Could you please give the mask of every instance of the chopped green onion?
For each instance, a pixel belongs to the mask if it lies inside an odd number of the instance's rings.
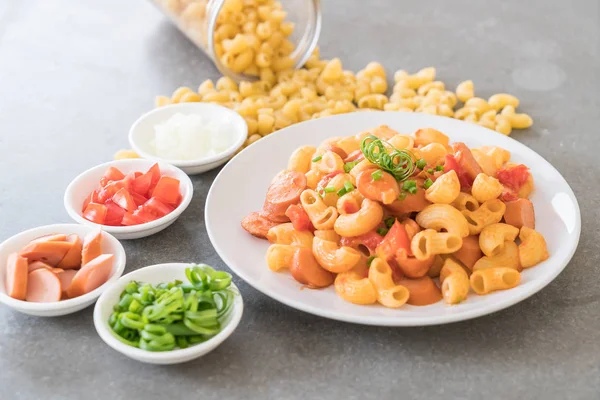
[[[403,183],[402,189],[407,190],[408,190],[411,188],[416,188],[416,181],[414,180],[408,180]]]
[[[444,166],[442,165],[437,165],[435,168],[436,171],[442,171],[444,170]]]
[[[359,163],[358,159],[357,161],[353,161],[345,163],[344,166],[344,170],[347,174],[348,173]]]
[[[325,193],[332,193],[336,191],[336,188],[333,186],[328,186],[323,189]]]
[[[348,191],[344,188],[341,188],[337,193],[338,196],[340,197],[346,194],[347,192]]]
[[[422,170],[423,169],[426,167],[427,163],[424,159],[421,159],[416,162],[416,166],[417,168]]]
[[[376,231],[379,235],[384,236],[387,234],[388,230],[387,228],[378,228]]]
[[[367,260],[367,264],[369,267],[375,258],[375,256],[370,256]]]
[[[428,189],[429,188],[433,185],[433,181],[429,178],[427,178],[424,182],[423,187],[424,189]]]
[[[380,170],[378,169],[371,174],[373,180],[375,181],[380,180],[383,176],[383,172]]]
[[[350,181],[346,181],[344,184],[344,188],[346,189],[346,192],[350,192],[355,189],[354,188],[353,184]]]
[[[394,224],[396,222],[396,218],[394,217],[389,217],[385,219],[384,222],[387,228],[391,228]]]
[[[429,168],[428,170],[427,168],[427,173],[432,174],[434,173],[434,169],[433,168]]]
[[[206,265],[197,265],[186,269],[185,274],[189,282],[185,284],[179,280],[155,285],[145,284],[133,281],[126,285],[125,290],[121,293],[119,302],[114,306],[108,321],[112,334],[123,343],[149,351],[168,351],[177,348],[184,348],[204,341],[221,331],[223,322],[230,313],[237,292],[231,289],[231,275],[223,271],[217,271]]]
[[[315,157],[312,160],[312,162],[317,162],[321,160],[322,158],[322,156],[320,155]]]
[[[404,191],[402,192],[401,192],[399,196],[399,200],[402,201],[406,199],[407,195],[408,194]]]
[[[414,173],[415,169],[415,157],[410,151],[404,150],[399,150],[389,143],[373,135],[369,135],[362,140],[360,148],[366,159],[392,175],[398,181],[404,181]]]
[[[411,187],[407,190],[411,195],[415,195],[416,194],[418,190],[417,187]]]

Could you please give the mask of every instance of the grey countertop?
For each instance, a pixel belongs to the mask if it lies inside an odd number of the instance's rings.
[[[558,278],[538,294],[506,310],[471,321],[436,327],[401,329],[369,327],[331,321],[297,311],[276,302],[235,277],[247,306],[240,327],[224,344],[204,358],[182,365],[162,367],[141,364],[116,353],[101,341],[92,324],[92,306],[73,315],[56,318],[33,318],[0,306],[0,399],[301,398],[375,398],[598,399],[600,395],[600,218],[598,109],[600,105],[600,15],[598,1],[520,0],[499,1],[331,0],[323,2],[323,29],[320,42],[323,57],[339,56],[347,69],[358,70],[371,60],[380,60],[391,74],[399,67],[413,71],[433,64],[442,80],[453,86],[465,79],[472,79],[482,97],[501,90],[519,95],[523,109],[535,118],[534,128],[512,134],[552,163],[570,183],[580,202],[583,224],[580,245],[571,263]],[[127,146],[127,132],[133,120],[152,107],[155,94],[168,94],[179,85],[197,86],[202,80],[219,76],[212,63],[146,1],[0,0],[0,241],[34,226],[70,221],[62,205],[63,188],[81,171],[111,159],[114,151]],[[128,258],[126,272],[160,262],[201,260],[220,268],[227,268],[212,249],[203,222],[204,199],[216,171],[194,178],[195,195],[189,208],[173,226],[151,238],[123,242]]]

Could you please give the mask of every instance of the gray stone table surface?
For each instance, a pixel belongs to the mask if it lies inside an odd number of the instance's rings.
[[[452,86],[471,78],[483,98],[499,91],[517,94],[536,122],[533,128],[512,135],[542,155],[562,173],[579,198],[583,223],[580,245],[571,263],[558,278],[538,294],[506,310],[474,320],[437,327],[397,329],[363,326],[331,321],[297,311],[270,299],[235,277],[247,305],[239,329],[213,353],[187,364],[165,367],[145,365],[129,359],[105,345],[94,330],[91,307],[72,315],[56,318],[27,317],[0,305],[0,399],[7,399],[310,398],[373,398],[600,399],[600,208],[599,69],[600,15],[598,1],[520,0],[491,1],[331,0],[323,2],[323,29],[320,42],[323,57],[340,57],[347,69],[358,70],[371,60],[380,60],[391,74],[400,67],[412,71],[429,65],[437,66],[439,77]],[[184,37],[147,1],[0,0],[0,241],[30,227],[70,221],[62,205],[63,189],[82,170],[111,159],[114,151],[127,146],[127,131],[135,118],[152,108],[154,95],[171,93],[179,85],[197,86],[203,79],[220,77],[210,61]],[[128,258],[126,272],[151,264],[174,261],[201,261],[226,269],[209,242],[203,219],[205,197],[217,170],[194,178],[195,195],[189,208],[173,226],[150,238],[123,242]]]

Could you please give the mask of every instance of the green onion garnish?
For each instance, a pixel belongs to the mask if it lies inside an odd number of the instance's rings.
[[[430,174],[433,174],[434,173],[434,169],[430,168],[425,171]]]
[[[353,162],[348,162],[344,164],[344,170],[347,174],[348,173],[360,162],[358,161],[351,161]]]
[[[396,218],[394,217],[389,217],[384,220],[384,222],[385,224],[388,229],[392,227],[394,224],[396,220]]]
[[[402,187],[404,190],[408,190],[411,188],[416,188],[416,181],[414,180],[408,180],[403,183]]]
[[[388,230],[387,228],[378,228],[376,231],[379,235],[384,236],[387,234]]]
[[[407,193],[403,191],[403,192],[400,193],[399,198],[400,201],[405,200],[407,196]]]
[[[379,169],[375,171],[371,174],[373,180],[375,181],[380,180],[383,176],[383,172]]]
[[[337,190],[337,194],[340,198],[341,197],[347,193],[347,190],[345,188],[341,188],[338,192]]]
[[[412,175],[415,170],[415,162],[413,154],[406,150],[399,150],[387,142],[373,135],[369,135],[362,140],[361,145],[361,150],[366,159],[380,167],[383,170],[393,175],[396,180],[403,181]]]
[[[370,256],[367,260],[367,264],[369,267],[375,258],[375,256]]]
[[[444,170],[444,166],[442,165],[437,165],[435,168],[436,171],[442,171]]]
[[[418,190],[417,187],[411,187],[407,190],[410,194],[414,195],[416,194]]]
[[[322,158],[322,156],[320,155],[315,157],[312,160],[312,162],[317,162],[321,160]]]
[[[354,188],[354,187],[350,181],[346,181],[344,184],[344,189],[347,191],[345,192],[350,192],[355,189]]]
[[[204,341],[221,331],[222,326],[231,311],[237,291],[231,288],[231,275],[223,271],[217,271],[206,265],[196,265],[185,269],[185,273],[189,283],[185,284],[178,280],[172,282],[153,285],[133,281],[127,284],[120,296],[120,301],[113,307],[113,311],[108,320],[111,332],[117,339],[128,345],[149,351],[168,351],[177,348],[184,348]]]
[[[417,168],[422,170],[423,169],[426,167],[427,163],[424,159],[421,159],[416,162],[416,166]]]
[[[433,185],[433,181],[429,178],[428,178],[424,181],[423,188],[426,189],[427,189]]]
[[[336,188],[333,186],[330,186],[326,187],[322,190],[326,193],[332,193],[336,191]]]

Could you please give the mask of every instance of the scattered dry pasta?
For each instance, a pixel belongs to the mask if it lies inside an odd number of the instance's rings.
[[[346,301],[360,305],[377,303],[388,308],[399,308],[406,304],[421,306],[443,301],[451,306],[467,301],[471,292],[480,295],[517,286],[521,278],[520,272],[546,260],[549,256],[544,236],[529,226],[536,226],[533,205],[527,198],[533,187],[533,177],[526,166],[510,163],[510,153],[498,147],[469,148],[463,143],[450,143],[450,137],[432,128],[419,129],[412,135],[401,134],[385,125],[349,136],[328,138],[319,144],[301,146],[291,153],[286,171],[280,172],[270,184],[262,210],[248,214],[241,226],[254,236],[268,239],[271,244],[266,251],[267,267],[273,271],[289,270],[297,282],[317,288],[333,285],[337,294]],[[362,79],[382,74],[380,66],[373,64],[361,72]],[[331,66],[327,80],[339,79],[341,67],[336,60]],[[435,84],[433,71],[427,71],[408,79],[425,79]],[[402,161],[397,157],[404,150],[411,162]],[[376,152],[369,151],[373,143],[382,145]],[[400,83],[410,75],[397,74]],[[396,164],[381,156],[383,150]],[[427,94],[441,86],[432,85]],[[515,181],[528,188],[515,187]]]

